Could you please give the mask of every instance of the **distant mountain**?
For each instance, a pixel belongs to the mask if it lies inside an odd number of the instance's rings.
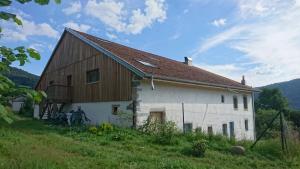
[[[259,88],[265,88],[263,87],[270,88],[278,88],[282,93],[288,100],[291,108],[300,110],[300,79],[296,79],[294,80],[283,82],[273,84],[261,87]]]
[[[21,85],[26,86],[33,88],[34,88],[39,79],[39,76],[32,74],[20,69],[13,67],[11,67],[9,72],[4,74],[6,76],[11,80],[17,85]]]

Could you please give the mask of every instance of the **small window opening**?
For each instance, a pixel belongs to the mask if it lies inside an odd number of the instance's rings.
[[[224,95],[221,95],[221,103],[224,103],[225,102],[225,98]]]
[[[243,102],[245,111],[246,110],[248,109],[248,101],[247,96],[243,96]]]
[[[238,100],[237,96],[234,96],[233,99],[233,103],[234,109],[238,109]]]
[[[246,119],[245,122],[245,131],[248,131],[249,130],[248,125],[248,119]]]
[[[208,135],[213,135],[213,127],[212,126],[208,126],[208,130],[207,131]]]
[[[89,83],[94,83],[98,81],[99,81],[99,69],[93,69],[95,70],[87,71],[86,76],[86,82]]]
[[[223,124],[222,127],[223,134],[224,136],[228,136],[228,129],[227,124]]]
[[[191,133],[193,129],[193,124],[191,123],[184,123],[184,132],[187,133]]]
[[[112,105],[112,113],[113,115],[117,115],[118,114],[120,105]]]

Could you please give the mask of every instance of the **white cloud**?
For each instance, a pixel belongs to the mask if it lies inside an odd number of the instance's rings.
[[[21,26],[17,26],[14,24],[5,22],[3,28],[3,38],[6,40],[10,40],[19,41],[17,40],[25,41],[31,36],[45,36],[51,38],[58,38],[59,34],[60,33],[53,28],[47,23],[40,23],[38,24],[32,21],[29,21],[20,17],[22,21],[23,25]]]
[[[90,25],[82,24],[78,24],[72,21],[70,21],[66,23],[65,22],[64,26],[69,28],[83,32],[87,32],[91,27]]]
[[[128,12],[125,8],[125,4],[123,2],[119,2],[115,0],[103,0],[99,1],[93,0],[89,0],[85,8],[85,13],[90,16],[94,17],[98,19],[107,26],[112,29],[118,32],[122,32],[130,34],[137,34],[141,33],[143,29],[150,27],[155,22],[163,22],[166,18],[166,9],[165,5],[164,0],[145,0],[145,9],[141,10],[140,8],[132,10],[131,12]],[[129,13],[130,13],[132,15],[128,16]]]
[[[244,24],[237,25],[225,31],[207,39],[194,51],[194,59],[198,57],[201,53],[211,49],[219,45],[223,45],[226,43],[231,48],[242,53],[246,57],[248,61],[255,64],[251,66],[237,65],[242,69],[229,72],[228,71],[229,77],[237,78],[236,74],[245,74],[248,79],[250,85],[257,86],[288,80],[296,78],[300,78],[300,71],[299,67],[300,59],[300,22],[296,22],[300,16],[300,6],[296,5],[295,1],[290,0],[290,7],[286,2],[273,7],[274,11],[263,17],[259,15],[259,19],[246,25]],[[214,68],[218,70],[218,67],[212,67]]]
[[[76,2],[72,2],[69,7],[63,9],[62,11],[67,15],[76,14],[74,13],[79,13],[81,11],[82,7],[81,2],[79,1],[74,1]]]
[[[211,24],[217,27],[225,26],[226,25],[226,21],[228,21],[224,18],[220,18],[222,19],[217,19],[212,22]]]
[[[106,35],[109,39],[117,39],[118,38],[117,35],[116,35],[112,33],[107,32]]]

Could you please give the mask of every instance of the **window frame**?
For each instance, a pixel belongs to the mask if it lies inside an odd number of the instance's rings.
[[[223,136],[228,136],[228,124],[227,123],[223,123],[222,126],[222,132]],[[225,125],[226,127],[227,128],[224,127]]]
[[[120,109],[120,105],[112,105],[112,115],[118,115],[119,109]],[[116,111],[115,109],[116,107]]]
[[[213,131],[213,126],[211,125],[210,124],[207,128],[207,134],[209,135],[213,135],[214,134]],[[211,129],[211,130],[210,131],[210,129]]]
[[[235,94],[235,96],[233,96],[233,106],[234,110],[238,110],[238,98]],[[235,103],[235,101],[236,101],[236,102]]]
[[[221,103],[225,103],[225,96],[223,95],[221,95]]]
[[[249,120],[247,119],[245,119],[244,122],[245,131],[249,131]]]
[[[100,73],[99,68],[95,68],[97,69],[94,69],[86,71],[86,84],[90,84],[97,83],[100,81]],[[88,81],[91,80],[90,78],[89,80],[89,74],[91,73],[95,73],[93,72],[97,72],[97,77],[95,81]]]
[[[243,95],[243,104],[244,110],[248,110],[248,97],[245,95]]]

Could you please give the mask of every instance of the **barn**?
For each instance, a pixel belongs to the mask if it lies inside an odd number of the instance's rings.
[[[186,57],[182,61],[177,61],[143,51],[119,44],[81,32],[66,28],[52,54],[37,84],[36,89],[46,91],[48,97],[40,106],[39,112],[40,118],[44,118],[53,105],[59,106],[58,111],[68,112],[80,106],[90,120],[91,124],[99,124],[106,122],[135,127],[141,125],[148,119],[161,122],[170,121],[175,122],[178,128],[187,131],[198,129],[211,134],[222,134],[240,140],[244,139],[253,140],[255,135],[253,96],[254,89],[246,84],[244,77],[240,83],[235,81],[207,71],[193,65],[191,59]]]

